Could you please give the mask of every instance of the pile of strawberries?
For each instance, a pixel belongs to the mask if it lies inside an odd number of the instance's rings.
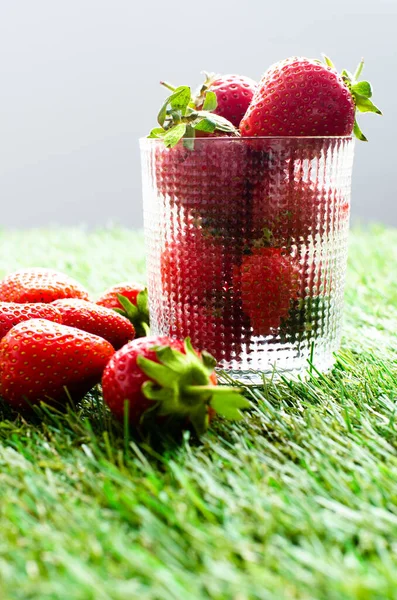
[[[102,381],[104,399],[114,414],[121,418],[127,417],[132,425],[140,426],[148,415],[153,423],[164,422],[165,418],[192,424],[198,433],[204,432],[211,417],[216,411],[228,418],[240,418],[240,409],[248,406],[248,402],[234,389],[217,387],[214,371],[215,361],[208,353],[195,351],[188,340],[181,342],[162,337],[146,337],[149,332],[149,316],[146,289],[136,284],[123,283],[110,288],[95,302],[90,301],[88,293],[81,284],[64,274],[48,269],[32,268],[12,273],[0,282],[0,396],[16,410],[26,410],[41,401],[61,408],[71,401],[77,403],[92,388]]]
[[[162,142],[155,145],[154,171],[158,196],[166,205],[165,214],[174,215],[166,225],[171,231],[163,248],[160,261],[161,299],[167,306],[166,336],[150,336],[147,289],[127,282],[111,287],[94,303],[82,285],[64,274],[47,269],[33,268],[15,272],[0,281],[0,397],[17,410],[26,410],[42,401],[63,408],[69,401],[78,402],[93,387],[101,383],[104,399],[115,416],[138,426],[191,425],[200,435],[216,412],[229,419],[239,419],[249,404],[236,387],[218,386],[214,370],[217,361],[237,358],[253,336],[271,336],[281,329],[302,289],[301,269],[296,248],[314,235],[318,226],[329,221],[329,210],[340,224],[348,218],[348,203],[305,180],[295,172],[295,165],[321,158],[325,145],[318,137],[355,135],[365,140],[355,118],[356,111],[381,113],[371,101],[372,91],[369,82],[359,80],[362,62],[353,75],[344,70],[340,76],[329,59],[324,62],[293,57],[271,67],[258,84],[245,76],[206,76],[205,82],[194,96],[189,87],[164,85],[171,90],[158,115],[158,125],[148,136]],[[327,151],[339,143],[336,139],[328,141]]]
[[[258,84],[248,77],[236,75],[215,76],[207,75],[201,88],[194,94],[188,86],[175,87],[162,82],[172,93],[165,101],[158,115],[158,126],[149,133],[157,142],[150,147],[157,196],[166,214],[178,215],[168,228],[161,260],[161,292],[165,312],[170,315],[167,333],[180,338],[189,335],[197,347],[205,347],[226,365],[248,351],[251,336],[277,336],[282,329],[287,332],[292,307],[296,306],[300,298],[317,295],[316,285],[321,276],[321,265],[315,265],[310,273],[303,272],[298,249],[312,245],[317,235],[321,239],[337,234],[348,225],[349,201],[345,194],[306,175],[309,169],[320,170],[328,155],[342,147],[341,137],[365,139],[356,121],[356,111],[381,113],[371,100],[372,90],[368,82],[359,80],[363,65],[362,61],[354,74],[344,70],[340,75],[327,57],[324,61],[293,57],[269,67]],[[168,324],[162,318],[162,330]]]

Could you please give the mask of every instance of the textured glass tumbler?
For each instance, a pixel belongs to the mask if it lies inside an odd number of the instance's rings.
[[[182,338],[189,336],[197,349],[205,349],[215,356],[221,368],[242,381],[256,383],[262,381],[262,373],[305,373],[312,363],[320,372],[331,368],[340,343],[346,261],[354,141],[350,138],[243,138],[208,137],[182,141],[172,149],[166,148],[161,140],[141,139],[145,229],[151,326],[153,333]]]

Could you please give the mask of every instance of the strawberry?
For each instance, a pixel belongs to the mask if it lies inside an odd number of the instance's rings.
[[[17,271],[4,278],[0,283],[0,301],[22,303],[50,303],[57,299],[66,298],[79,298],[88,300],[88,292],[78,282],[66,275],[53,270],[34,267]]]
[[[157,195],[166,207],[168,203],[188,210],[197,219],[201,219],[202,225],[218,236],[242,238],[249,224],[250,187],[249,182],[250,165],[247,145],[238,140],[228,138],[200,139],[195,140],[193,148],[186,147],[181,143],[173,148],[167,148],[162,144],[155,147],[155,175],[157,187]]]
[[[213,110],[213,114],[219,115],[229,121],[238,129],[240,123],[246,112],[254,95],[257,85],[257,83],[248,77],[232,74],[230,75],[207,75],[206,80],[201,89],[195,105],[200,107],[203,99],[207,91],[215,92],[217,103],[217,107]]]
[[[188,224],[185,230],[180,230],[172,240],[167,242],[161,257],[160,269],[162,294],[174,305],[183,304],[195,304],[208,305],[216,303],[225,293],[231,285],[231,275],[233,263],[233,258],[230,248],[225,247],[219,240],[201,229]]]
[[[243,136],[349,136],[353,133],[361,140],[366,140],[355,119],[356,109],[362,112],[373,112],[382,114],[370,99],[373,90],[368,82],[358,80],[363,67],[362,61],[353,76],[345,70],[339,75],[331,61],[325,57],[325,64],[312,59],[292,57],[275,64],[268,69],[261,80],[250,105],[240,124],[240,131]]]
[[[265,174],[261,182],[255,188],[253,192],[252,211],[252,225],[253,237],[267,241],[274,245],[285,245],[307,243],[309,235],[314,236],[319,233],[323,236],[339,226],[343,220],[348,219],[349,213],[349,203],[347,199],[336,194],[334,190],[318,189],[313,183],[294,181],[290,182],[286,179],[279,181],[273,180]]]
[[[116,309],[122,308],[118,296],[121,295],[129,300],[129,301],[136,306],[138,297],[139,294],[146,289],[144,286],[138,283],[122,282],[109,288],[97,299],[96,303],[107,308]]]
[[[230,362],[238,359],[242,352],[249,353],[250,327],[249,319],[242,313],[241,304],[237,299],[226,298],[220,307],[216,308],[186,304],[179,304],[172,313],[168,334],[172,337],[179,339],[190,337],[194,347],[199,347],[204,349],[215,357],[218,362],[227,367]]]
[[[279,328],[281,322],[288,314],[291,302],[299,295],[300,284],[299,277],[299,263],[279,248],[263,247],[253,248],[252,254],[244,256],[241,266],[234,269],[234,287],[241,291],[242,309],[250,319],[251,324],[254,335],[271,335]]]
[[[158,126],[151,131],[148,137],[162,140],[165,146],[172,148],[184,137],[184,145],[190,148],[194,147],[192,141],[196,134],[203,135],[214,135],[240,136],[239,131],[230,121],[215,113],[217,106],[217,97],[214,91],[208,90],[204,84],[199,97],[193,96],[190,87],[186,86],[175,87],[165,82],[160,83],[173,92],[164,102],[157,116]]]
[[[220,236],[241,237],[247,226],[247,205],[250,199],[247,181],[247,147],[234,138],[241,136],[233,124],[217,114],[217,95],[204,84],[198,96],[192,96],[190,88],[183,86],[176,88],[167,84],[163,84],[173,92],[165,102],[158,115],[158,122],[160,126],[152,130],[148,137],[158,139],[158,144],[142,141],[142,148],[150,151],[143,154],[149,159],[144,171],[155,174],[158,201],[164,205],[164,210],[174,206],[188,210],[197,219],[201,219],[203,225]]]
[[[92,387],[100,381],[102,373],[114,350],[110,343],[99,337],[79,330],[42,319],[32,319],[14,326],[0,342],[0,396],[15,408],[21,408],[29,404],[38,404],[39,400],[64,403],[68,401],[68,394],[77,399],[82,398]]]
[[[128,417],[131,424],[137,426],[148,419],[164,428],[164,417],[168,416],[178,420],[183,428],[187,421],[191,423],[199,435],[207,429],[212,412],[216,412],[230,419],[241,419],[240,409],[249,407],[249,402],[239,394],[236,388],[217,387],[214,369],[215,361],[207,352],[200,353],[193,349],[188,338],[184,342],[166,337],[158,336],[134,340],[115,353],[105,369],[102,380],[104,399],[113,413],[119,418],[124,418],[125,404],[128,404]]]
[[[21,322],[36,318],[46,319],[53,322],[62,323],[62,316],[59,310],[55,307],[51,305],[42,303],[24,304],[5,302],[0,302],[0,339],[4,337],[12,327]]]
[[[135,329],[130,321],[113,310],[84,300],[76,299],[62,299],[53,302],[51,306],[55,306],[62,315],[62,324],[79,329],[103,338],[109,342],[116,350],[135,338]]]
[[[115,310],[120,314],[128,318],[134,326],[136,334],[135,337],[142,337],[149,334],[149,319],[148,296],[147,288],[140,284],[134,283],[124,282],[114,285],[105,291],[96,302],[98,305]]]

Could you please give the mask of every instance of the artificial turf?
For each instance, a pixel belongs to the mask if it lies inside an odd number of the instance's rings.
[[[313,377],[306,382],[267,382],[262,389],[249,392],[254,408],[244,421],[234,424],[217,422],[199,444],[187,433],[179,445],[166,442],[161,448],[138,445],[104,410],[99,396],[94,394],[79,410],[62,415],[51,411],[27,420],[12,417],[0,403],[0,599],[122,599],[129,598],[169,600],[212,599],[325,599],[329,600],[397,598],[397,362],[397,231],[373,228],[369,231],[354,230],[351,237],[344,342],[333,371],[325,376]],[[22,266],[49,266],[70,273],[96,294],[112,283],[128,279],[144,279],[144,251],[142,234],[115,228],[90,233],[69,229],[0,233],[0,276]]]

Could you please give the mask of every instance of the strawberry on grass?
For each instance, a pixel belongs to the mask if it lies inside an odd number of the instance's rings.
[[[46,319],[53,322],[62,323],[62,316],[59,310],[54,306],[50,304],[40,303],[23,304],[10,302],[0,302],[0,340],[17,324],[28,320],[37,318]]]
[[[0,396],[15,409],[25,408],[41,401],[65,405],[69,399],[79,400],[95,385],[99,383],[104,369],[114,352],[112,345],[104,339],[77,329],[42,319],[31,319],[14,326],[0,342]]]
[[[178,422],[181,428],[185,428],[189,422],[199,436],[207,429],[212,415],[218,413],[228,419],[238,420],[242,417],[241,410],[249,407],[250,403],[234,387],[218,386],[214,369],[216,362],[208,353],[194,350],[189,340],[173,340],[163,335],[134,340],[115,353],[105,369],[102,380],[104,400],[118,419],[128,418],[131,424],[138,427],[149,421],[159,428],[167,428],[167,418]]]
[[[85,300],[75,299],[62,299],[53,302],[51,306],[55,307],[60,313],[62,317],[62,324],[79,329],[103,338],[109,342],[116,350],[135,338],[135,330],[130,320],[119,314],[115,311]]]
[[[10,274],[0,281],[0,301],[6,302],[27,303],[50,303],[57,299],[66,298],[77,298],[88,300],[90,295],[80,283],[65,274],[59,272],[52,269],[33,267],[34,268],[22,269]]]
[[[129,319],[135,329],[136,334],[135,337],[143,337],[149,334],[149,319],[148,292],[146,287],[138,283],[126,282],[113,285],[109,288],[97,299],[96,304],[114,310],[123,316]]]

